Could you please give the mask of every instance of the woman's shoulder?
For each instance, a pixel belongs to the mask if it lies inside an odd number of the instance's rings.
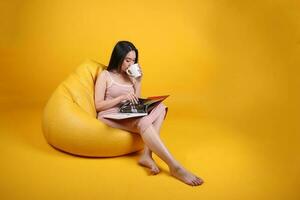
[[[99,71],[97,75],[97,78],[95,78],[101,80],[99,79],[104,80],[106,81],[107,79],[108,73],[107,75],[108,71],[106,69],[102,69],[104,70]]]
[[[99,72],[101,73],[105,73],[103,74],[108,73],[108,70],[106,69],[104,69]]]
[[[111,84],[111,76],[108,70],[107,69],[103,69],[103,70],[99,72],[97,80],[98,78],[99,80],[99,81],[104,83],[108,86],[112,85]]]
[[[105,69],[102,70],[97,74],[102,77],[107,77],[105,76],[109,75],[109,71]]]

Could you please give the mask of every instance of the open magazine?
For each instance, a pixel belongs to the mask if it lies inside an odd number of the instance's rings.
[[[104,118],[115,119],[125,119],[135,117],[140,117],[148,115],[151,111],[153,109],[161,102],[166,99],[169,95],[165,95],[161,96],[153,96],[146,98],[139,98],[138,97],[139,101],[136,105],[136,103],[130,103],[132,102],[128,100],[120,104],[119,111],[118,113],[105,114],[107,115],[103,116]]]

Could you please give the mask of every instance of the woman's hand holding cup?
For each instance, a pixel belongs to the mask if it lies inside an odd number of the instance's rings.
[[[136,63],[132,65],[127,68],[126,72],[133,83],[134,84],[138,83],[136,82],[141,82],[142,76],[143,76],[141,68],[138,63]]]

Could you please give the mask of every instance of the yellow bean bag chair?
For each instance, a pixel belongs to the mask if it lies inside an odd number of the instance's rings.
[[[60,150],[76,155],[92,157],[107,157],[118,156],[141,150],[143,147],[143,142],[140,136],[137,134],[110,127],[100,121],[96,117],[97,113],[96,112],[94,102],[94,84],[99,73],[103,70],[105,66],[92,60],[86,60],[68,78],[59,85],[51,96],[46,105],[43,112],[42,123],[42,129],[47,142],[54,147]]]

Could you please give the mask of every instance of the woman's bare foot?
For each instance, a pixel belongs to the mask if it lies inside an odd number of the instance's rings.
[[[204,181],[200,178],[189,172],[185,169],[182,167],[178,167],[174,168],[170,168],[170,171],[171,175],[180,180],[189,185],[196,186],[198,186],[204,183]]]
[[[160,170],[157,166],[154,160],[149,156],[144,156],[145,155],[141,156],[141,157],[138,162],[139,164],[146,167],[150,169],[151,174],[155,175],[159,173],[160,171]]]

